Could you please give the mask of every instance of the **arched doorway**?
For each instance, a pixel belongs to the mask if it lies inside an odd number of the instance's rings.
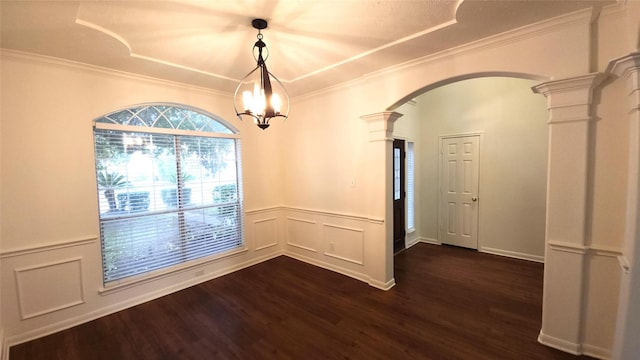
[[[585,263],[593,252],[588,242],[585,225],[588,209],[588,177],[590,165],[590,149],[594,146],[589,135],[593,120],[592,107],[593,93],[603,79],[602,74],[594,73],[560,80],[550,81],[533,87],[534,92],[544,95],[547,100],[549,132],[547,194],[546,198],[545,267],[542,327],[539,337],[541,343],[576,354],[583,353],[581,342],[585,304],[585,283],[589,281],[585,272]],[[385,126],[393,128],[393,122],[403,114],[396,112],[382,113],[391,122]],[[391,219],[391,212],[387,211],[385,219]],[[384,165],[390,168],[388,160]],[[413,95],[421,92],[414,90]]]
[[[449,221],[443,203],[446,184],[440,184],[439,173],[446,173],[443,169],[441,142],[444,138],[473,136],[481,139],[476,189],[473,199],[466,208],[474,211],[478,224],[476,228],[463,230],[474,232],[478,240],[474,247],[480,251],[540,262],[544,261],[545,208],[548,131],[546,121],[548,116],[544,100],[530,90],[539,81],[520,77],[489,77],[484,75],[477,77],[460,77],[437,87],[427,86],[423,92],[408,102],[395,108],[402,116],[394,124],[394,138],[401,138],[414,147],[415,177],[416,228],[408,229],[407,246],[419,241],[439,244],[446,241]]]

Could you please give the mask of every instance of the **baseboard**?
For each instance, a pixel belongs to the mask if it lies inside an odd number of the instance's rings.
[[[371,279],[369,279],[368,284],[373,287],[386,291],[391,289],[396,284],[394,278],[393,278],[385,283],[381,282]]]
[[[9,348],[13,346],[49,335],[103,317],[170,294],[190,287],[260,263],[282,255],[280,251],[260,257],[254,258],[238,264],[217,270],[202,276],[184,281],[140,296],[131,298],[126,301],[115,304],[105,307],[74,317],[26,332],[16,335],[4,338],[4,343],[3,360],[8,360]]]
[[[544,334],[541,331],[538,338],[538,342],[544,345],[575,355],[582,355],[581,346],[578,344],[569,342],[565,340],[557,338]]]
[[[441,241],[437,240],[439,239],[435,239],[422,237],[418,239],[420,240],[418,241],[425,243],[437,245],[442,245]]]
[[[480,252],[514,258],[524,260],[532,261],[542,263],[544,263],[544,256],[540,256],[523,253],[493,248],[483,247],[479,249]]]
[[[368,275],[351,270],[312,258],[289,251],[285,251],[284,255],[300,261],[332,271],[355,279],[366,283],[374,287],[384,290],[388,290],[395,285],[395,280],[393,279],[386,283],[384,283],[371,279]]]
[[[406,249],[410,248],[416,244],[420,242],[420,238],[416,238],[414,239],[409,241],[404,245],[406,245]]]
[[[583,344],[585,345],[582,345],[582,353],[585,355],[595,358],[604,360],[608,360],[612,358],[612,350],[599,347],[587,344]]]
[[[586,355],[594,358],[606,360],[611,359],[612,355],[611,349],[607,349],[587,344],[578,344],[543,334],[541,331],[538,338],[538,342],[544,345],[575,355]]]
[[[544,257],[542,256],[533,255],[494,248],[483,247],[477,250],[480,252],[508,257],[537,262],[544,263]],[[436,245],[443,245],[438,239],[436,239],[422,237],[419,238],[419,242]]]

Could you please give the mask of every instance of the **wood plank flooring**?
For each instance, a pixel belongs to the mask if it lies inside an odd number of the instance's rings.
[[[283,256],[179,292],[43,338],[15,346],[10,349],[10,360],[89,359],[93,360],[166,359],[499,359],[589,359],[574,356],[540,345],[536,340],[540,329],[543,265],[535,263],[506,258],[453,247],[418,244],[395,256],[395,287],[388,291],[377,290],[357,280]]]

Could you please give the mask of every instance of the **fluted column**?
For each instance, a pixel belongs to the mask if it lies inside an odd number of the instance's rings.
[[[577,354],[581,353],[581,334],[583,311],[585,259],[587,247],[586,231],[589,161],[590,131],[592,124],[592,102],[593,90],[602,80],[602,74],[589,74],[583,76],[547,82],[534,87],[534,92],[542,94],[547,98],[549,114],[549,152],[546,218],[546,238],[542,325],[539,341],[544,344]]]

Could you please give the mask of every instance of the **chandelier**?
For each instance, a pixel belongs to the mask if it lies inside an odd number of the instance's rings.
[[[248,116],[253,118],[255,124],[263,130],[269,127],[270,118],[279,117],[287,118],[289,111],[289,98],[285,88],[279,80],[271,73],[267,69],[265,61],[268,57],[268,50],[265,43],[262,41],[263,37],[261,30],[267,28],[267,21],[263,19],[253,19],[252,26],[258,30],[257,39],[253,48],[253,54],[257,63],[256,67],[252,70],[241,80],[236,88],[234,95],[234,107],[237,115],[242,121],[242,116]]]

